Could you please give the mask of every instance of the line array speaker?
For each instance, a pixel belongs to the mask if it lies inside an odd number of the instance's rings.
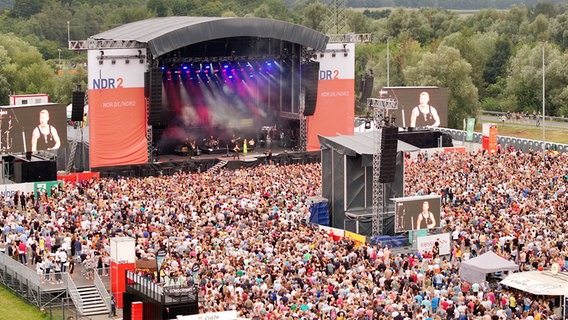
[[[374,83],[374,76],[370,75],[366,75],[362,83],[362,89],[359,102],[362,103],[366,103],[368,98],[370,98],[372,94]]]
[[[304,116],[312,116],[315,112],[317,102],[318,92],[319,68],[319,62],[309,62],[302,66],[302,71],[304,87],[305,97],[305,101]]]
[[[385,127],[381,129],[381,148],[379,178],[379,182],[384,183],[389,183],[394,182],[395,178],[396,166],[396,161],[398,138],[398,127]]]
[[[163,123],[162,96],[162,92],[163,74],[161,68],[152,68],[149,75],[149,96],[150,104],[148,124],[154,127],[161,127],[165,124]]]
[[[71,121],[83,121],[84,113],[85,92],[81,91],[74,91],[72,95],[72,104]]]

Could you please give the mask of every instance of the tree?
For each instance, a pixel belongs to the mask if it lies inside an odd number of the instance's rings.
[[[308,6],[303,10],[302,10],[300,15],[301,19],[300,21],[305,27],[311,28],[315,30],[322,31],[323,27],[322,23],[323,23],[326,17],[326,7],[321,3],[317,2]]]
[[[560,52],[556,46],[547,43],[535,45],[522,45],[511,61],[503,102],[509,111],[530,112],[539,110],[542,104],[543,46],[544,44],[545,80],[545,92],[547,115],[558,115],[558,110],[564,110],[562,107],[567,104],[567,96],[566,83],[568,83],[568,65],[567,67],[568,58]]]
[[[10,62],[10,58],[6,49],[0,45],[0,105],[9,105],[9,99],[10,89],[9,85],[8,80],[5,74],[6,71],[4,69],[8,66]]]
[[[166,1],[162,0],[149,0],[147,4],[148,10],[152,12],[158,17],[164,17],[168,15],[169,13],[169,9],[167,4]]]
[[[410,10],[395,9],[387,19],[387,26],[388,34],[395,37],[408,38],[414,39],[423,44],[429,43],[432,39],[433,31],[428,21],[422,12]]]
[[[0,52],[5,51],[8,59],[3,59],[0,70],[0,78],[6,79],[8,91],[17,94],[48,93],[52,92],[54,88],[54,70],[45,62],[37,49],[12,34],[0,35]],[[0,98],[4,99],[4,95]]]
[[[477,89],[474,85],[471,76],[471,66],[466,60],[461,57],[459,50],[441,45],[435,53],[425,53],[422,58],[416,66],[410,66],[404,69],[407,85],[448,87],[448,126],[452,128],[460,128],[464,118],[477,116],[479,108]]]
[[[549,28],[550,36],[550,40],[553,41],[559,45],[561,51],[565,51],[564,50],[568,49],[568,11],[562,14],[557,16],[554,20],[552,20]]]
[[[18,18],[27,19],[41,11],[46,0],[16,0],[12,9],[10,13],[11,17]]]

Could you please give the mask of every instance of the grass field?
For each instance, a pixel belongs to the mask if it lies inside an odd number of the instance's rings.
[[[27,303],[23,300],[14,295],[3,287],[0,286],[0,320],[33,319],[49,319],[49,315],[44,313],[42,314],[38,309],[38,308]]]
[[[543,139],[543,128],[535,126],[534,121],[524,123],[498,123],[498,136],[505,136],[542,141]],[[564,144],[568,144],[568,128],[553,124],[545,126],[545,136],[544,134],[545,141]],[[477,124],[475,130],[477,132],[482,132],[482,124]]]

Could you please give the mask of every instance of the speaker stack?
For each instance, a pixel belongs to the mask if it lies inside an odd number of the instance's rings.
[[[319,62],[312,61],[303,65],[302,70],[304,88],[305,96],[305,101],[304,116],[310,116],[314,114],[316,107],[318,92],[319,68],[320,65]]]
[[[148,94],[149,94],[150,106],[148,123],[154,127],[161,127],[165,124],[163,123],[162,96],[162,92],[163,74],[161,68],[152,68],[149,75],[149,85],[146,86],[149,87]]]
[[[85,92],[81,91],[74,91],[72,95],[72,104],[71,121],[83,121],[84,113]]]
[[[380,159],[379,182],[384,183],[389,183],[394,182],[395,178],[396,166],[396,161],[398,138],[398,127],[391,126],[389,127],[383,127],[381,130],[381,150]]]
[[[374,76],[366,74],[360,86],[361,90],[361,93],[359,101],[361,103],[366,103],[368,98],[370,98],[372,94],[374,83]]]

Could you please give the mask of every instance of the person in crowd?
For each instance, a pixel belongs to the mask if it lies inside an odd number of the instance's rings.
[[[568,184],[565,154],[533,151],[527,152],[503,148],[499,154],[489,154],[481,152],[424,154],[420,152],[405,159],[404,195],[443,194],[440,217],[444,224],[442,231],[452,234],[454,257],[430,255],[426,259],[418,252],[395,253],[381,244],[355,244],[351,239],[330,237],[329,232],[309,223],[310,209],[308,198],[321,195],[321,164],[261,165],[252,168],[196,173],[179,172],[171,176],[114,179],[106,178],[63,184],[54,198],[38,198],[29,210],[12,207],[8,198],[2,197],[0,223],[11,228],[4,230],[7,252],[23,234],[35,235],[46,247],[43,257],[46,278],[55,266],[46,244],[61,238],[63,248],[67,238],[81,240],[81,257],[91,277],[97,266],[97,258],[110,252],[110,238],[124,235],[135,239],[135,255],[140,258],[153,258],[162,247],[167,247],[164,264],[175,283],[198,283],[201,312],[236,310],[240,317],[267,319],[325,319],[334,309],[337,317],[348,319],[392,319],[401,315],[407,319],[432,318],[455,319],[461,316],[489,318],[502,316],[520,319],[532,317],[552,318],[553,310],[549,297],[532,295],[483,281],[463,291],[467,285],[459,276],[459,262],[490,250],[507,259],[522,262],[521,270],[545,270],[554,262],[564,267],[568,249],[565,224],[558,221],[568,221],[566,194]],[[32,219],[42,220],[41,227],[32,229]],[[511,296],[515,297],[516,308],[511,308]],[[199,272],[192,271],[197,263]]]
[[[39,150],[54,150],[58,149],[61,145],[61,141],[57,130],[54,126],[49,123],[50,116],[49,115],[49,110],[44,109],[39,112],[39,125],[34,128],[32,132],[31,143],[31,151],[36,152]]]
[[[410,127],[424,127],[429,126],[436,127],[440,125],[440,118],[438,114],[437,109],[429,104],[430,97],[428,92],[421,92],[419,98],[420,103],[412,109],[411,114],[410,123]]]
[[[416,229],[426,229],[424,228],[430,229],[435,227],[436,225],[436,220],[434,214],[429,210],[429,206],[430,206],[428,201],[423,201],[422,206],[422,210],[418,215],[416,219]]]

